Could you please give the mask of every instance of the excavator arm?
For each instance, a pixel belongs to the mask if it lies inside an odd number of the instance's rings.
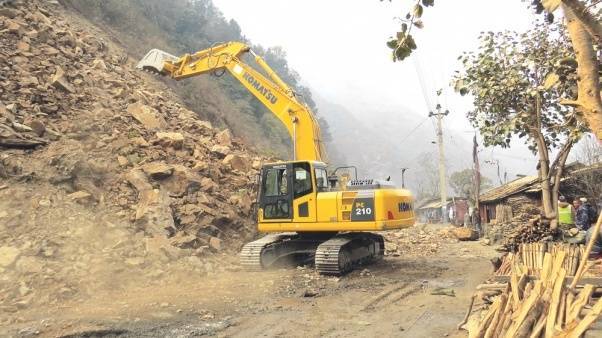
[[[320,161],[326,160],[322,142],[319,125],[315,117],[307,105],[297,99],[294,92],[267,64],[262,58],[251,51],[250,47],[243,43],[237,42],[228,42],[198,52],[177,57],[156,49],[151,50],[138,64],[138,68],[169,76],[176,80],[180,80],[221,70],[227,70],[248,90],[272,112],[286,127],[293,141],[293,160]],[[257,63],[267,75],[267,77],[242,61],[240,56],[246,53],[251,53]]]

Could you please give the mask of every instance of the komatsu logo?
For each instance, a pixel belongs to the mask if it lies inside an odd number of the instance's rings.
[[[248,73],[243,74],[243,79],[247,81],[250,84],[270,102],[273,104],[277,103],[278,98],[267,88],[260,84],[258,80],[256,80],[253,76]]]
[[[405,202],[401,202],[399,203],[398,204],[398,211],[401,212],[411,211],[413,208],[412,204],[410,203]]]

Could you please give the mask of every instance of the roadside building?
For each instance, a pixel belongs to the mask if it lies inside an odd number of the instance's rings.
[[[418,220],[423,223],[442,223],[442,206],[441,201],[438,197],[437,199],[432,199],[426,200],[419,204],[417,211]],[[453,217],[449,222],[455,225],[463,225],[465,216],[468,212],[469,205],[467,199],[462,197],[452,197],[447,200],[446,209],[449,213],[451,207]]]

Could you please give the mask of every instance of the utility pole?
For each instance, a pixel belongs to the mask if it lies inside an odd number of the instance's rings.
[[[429,112],[429,117],[433,117],[433,116],[437,118],[437,141],[439,153],[439,172],[440,190],[441,198],[442,224],[448,224],[447,205],[447,189],[446,174],[445,161],[443,140],[442,121],[443,117],[448,115],[450,111],[441,112],[441,105],[437,103],[436,109],[438,113]]]

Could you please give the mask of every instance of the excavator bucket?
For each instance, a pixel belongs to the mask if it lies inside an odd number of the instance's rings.
[[[152,49],[140,60],[136,67],[139,69],[156,73],[165,74],[164,63],[167,61],[174,61],[178,60],[178,58],[170,54],[158,49]]]

